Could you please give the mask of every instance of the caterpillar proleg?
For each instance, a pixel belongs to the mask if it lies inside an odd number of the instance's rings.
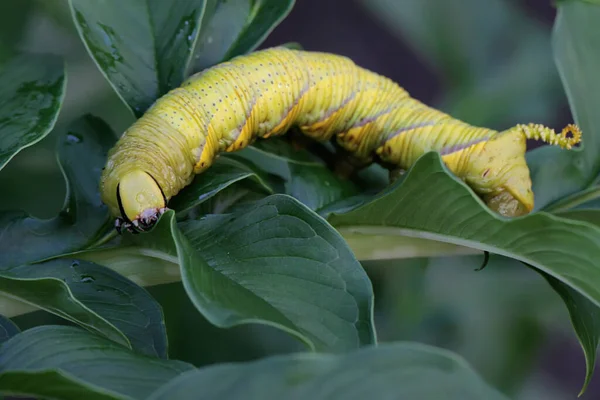
[[[264,139],[283,134],[293,126],[309,137],[321,141],[333,139],[363,166],[375,162],[405,170],[427,151],[438,151],[450,171],[469,185],[491,209],[504,216],[512,217],[531,213],[534,203],[529,170],[525,160],[526,138],[538,139],[569,149],[580,141],[581,133],[577,126],[569,125],[559,134],[539,124],[519,125],[500,132],[462,122],[413,98],[401,87],[389,79],[355,65],[350,59],[338,55],[289,49],[278,47],[254,52],[211,67],[190,77],[180,86],[160,98],[125,132],[111,151],[101,179],[101,198],[119,221],[134,230],[141,231],[151,228],[172,197],[191,182],[194,176],[209,168],[219,153],[240,150],[259,138]]]

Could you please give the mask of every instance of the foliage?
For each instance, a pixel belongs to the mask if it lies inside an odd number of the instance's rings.
[[[176,197],[150,234],[118,236],[97,191],[100,172],[118,133],[103,117],[80,114],[61,127],[54,127],[68,92],[67,69],[59,57],[20,52],[4,52],[0,73],[2,104],[0,108],[0,168],[51,138],[66,188],[63,205],[55,216],[43,219],[19,210],[0,210],[0,393],[53,398],[158,399],[178,393],[196,398],[262,398],[269,396],[299,398],[363,398],[374,392],[380,397],[408,395],[426,399],[505,398],[455,353],[414,342],[379,344],[375,320],[375,287],[365,268],[367,261],[395,261],[417,257],[446,261],[443,255],[494,253],[489,269],[509,266],[536,271],[564,303],[585,354],[587,369],[582,394],[593,376],[600,331],[600,231],[597,205],[598,157],[595,143],[600,119],[595,111],[600,101],[596,71],[600,65],[600,34],[594,29],[600,19],[600,5],[592,1],[560,1],[553,34],[553,50],[563,87],[552,83],[553,69],[541,62],[546,79],[539,88],[549,99],[530,96],[531,70],[504,88],[498,84],[499,69],[489,76],[488,48],[477,44],[439,43],[425,36],[429,33],[404,11],[403,35],[412,36],[420,51],[447,74],[453,90],[443,104],[467,119],[497,122],[480,110],[481,86],[492,91],[499,107],[523,92],[522,104],[544,116],[553,105],[552,92],[565,90],[574,117],[584,130],[584,146],[571,153],[544,147],[529,153],[538,205],[535,214],[509,221],[491,213],[468,187],[449,173],[436,153],[425,154],[399,181],[386,188],[381,169],[371,168],[353,181],[335,176],[321,156],[327,149],[296,150],[285,140],[272,140],[223,157]],[[255,49],[292,9],[294,0],[237,1],[197,0],[165,10],[165,3],[148,0],[99,3],[69,0],[67,23],[72,25],[89,55],[125,108],[138,118],[157,98],[203,68]],[[253,343],[252,329],[293,338],[292,352],[234,364],[199,366],[173,356],[171,338],[187,334],[169,328],[171,308],[186,309],[185,319],[206,322],[205,330],[216,329],[213,345],[231,330],[244,330],[247,343]],[[543,48],[549,33],[529,26],[512,70],[531,61],[530,54]],[[438,30],[452,30],[427,1],[409,1],[411,15],[433,16]],[[34,322],[35,326],[21,331],[15,322],[33,310],[43,310],[56,317],[52,323]],[[185,302],[170,303],[156,294],[169,284],[183,287]],[[516,14],[496,1],[492,3],[500,22],[492,31],[501,32]],[[374,12],[393,8],[387,0],[373,1]],[[510,118],[534,118],[515,105]],[[482,256],[463,258],[474,269],[479,268]],[[475,49],[476,57],[463,53],[464,48]]]

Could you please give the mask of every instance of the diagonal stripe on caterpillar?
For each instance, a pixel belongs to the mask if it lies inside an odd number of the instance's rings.
[[[310,138],[323,141],[333,138],[361,165],[377,162],[405,171],[425,152],[438,151],[449,169],[471,187],[489,207],[501,215],[510,217],[531,213],[534,203],[529,170],[525,162],[526,138],[534,138],[569,149],[580,141],[581,133],[575,124],[567,126],[561,134],[537,124],[518,125],[502,132],[469,125],[414,99],[401,87],[389,79],[357,66],[348,58],[332,54],[295,50],[279,47],[254,52],[214,66],[192,76],[181,85],[156,101],[150,109],[125,132],[111,151],[101,179],[101,196],[115,217],[133,230],[143,231],[151,227],[165,208],[169,200],[192,181],[193,177],[209,168],[219,153],[240,150],[255,140],[283,134],[293,125]]]

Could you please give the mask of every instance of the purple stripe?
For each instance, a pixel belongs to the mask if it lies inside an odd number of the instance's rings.
[[[488,140],[490,138],[486,137],[482,137],[484,138],[479,138],[462,144],[458,144],[450,147],[443,148],[440,152],[441,155],[447,155],[467,148],[477,144]]]
[[[421,123],[407,126],[400,129],[394,132],[390,135],[382,140],[380,146],[382,146],[387,142],[391,140],[397,136],[405,132],[415,129],[423,127],[433,126],[437,124],[437,122],[423,122]]]
[[[370,117],[365,118],[356,123],[346,130],[349,130],[362,127],[376,120],[380,117],[382,116],[390,113],[400,107],[397,106],[395,107],[390,107]]]
[[[320,119],[312,124],[312,125],[320,123],[326,120],[332,116],[334,114],[342,109],[356,97],[357,92],[353,92],[350,97],[349,97],[342,101],[342,103],[336,108],[330,110]]]

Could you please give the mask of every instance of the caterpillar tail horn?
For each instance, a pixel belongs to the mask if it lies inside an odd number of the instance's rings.
[[[527,139],[541,140],[546,143],[559,146],[563,148],[570,149],[575,145],[580,143],[582,134],[580,128],[574,124],[567,125],[559,135],[552,129],[539,124],[529,124],[527,125],[518,125],[517,128],[521,130]]]

